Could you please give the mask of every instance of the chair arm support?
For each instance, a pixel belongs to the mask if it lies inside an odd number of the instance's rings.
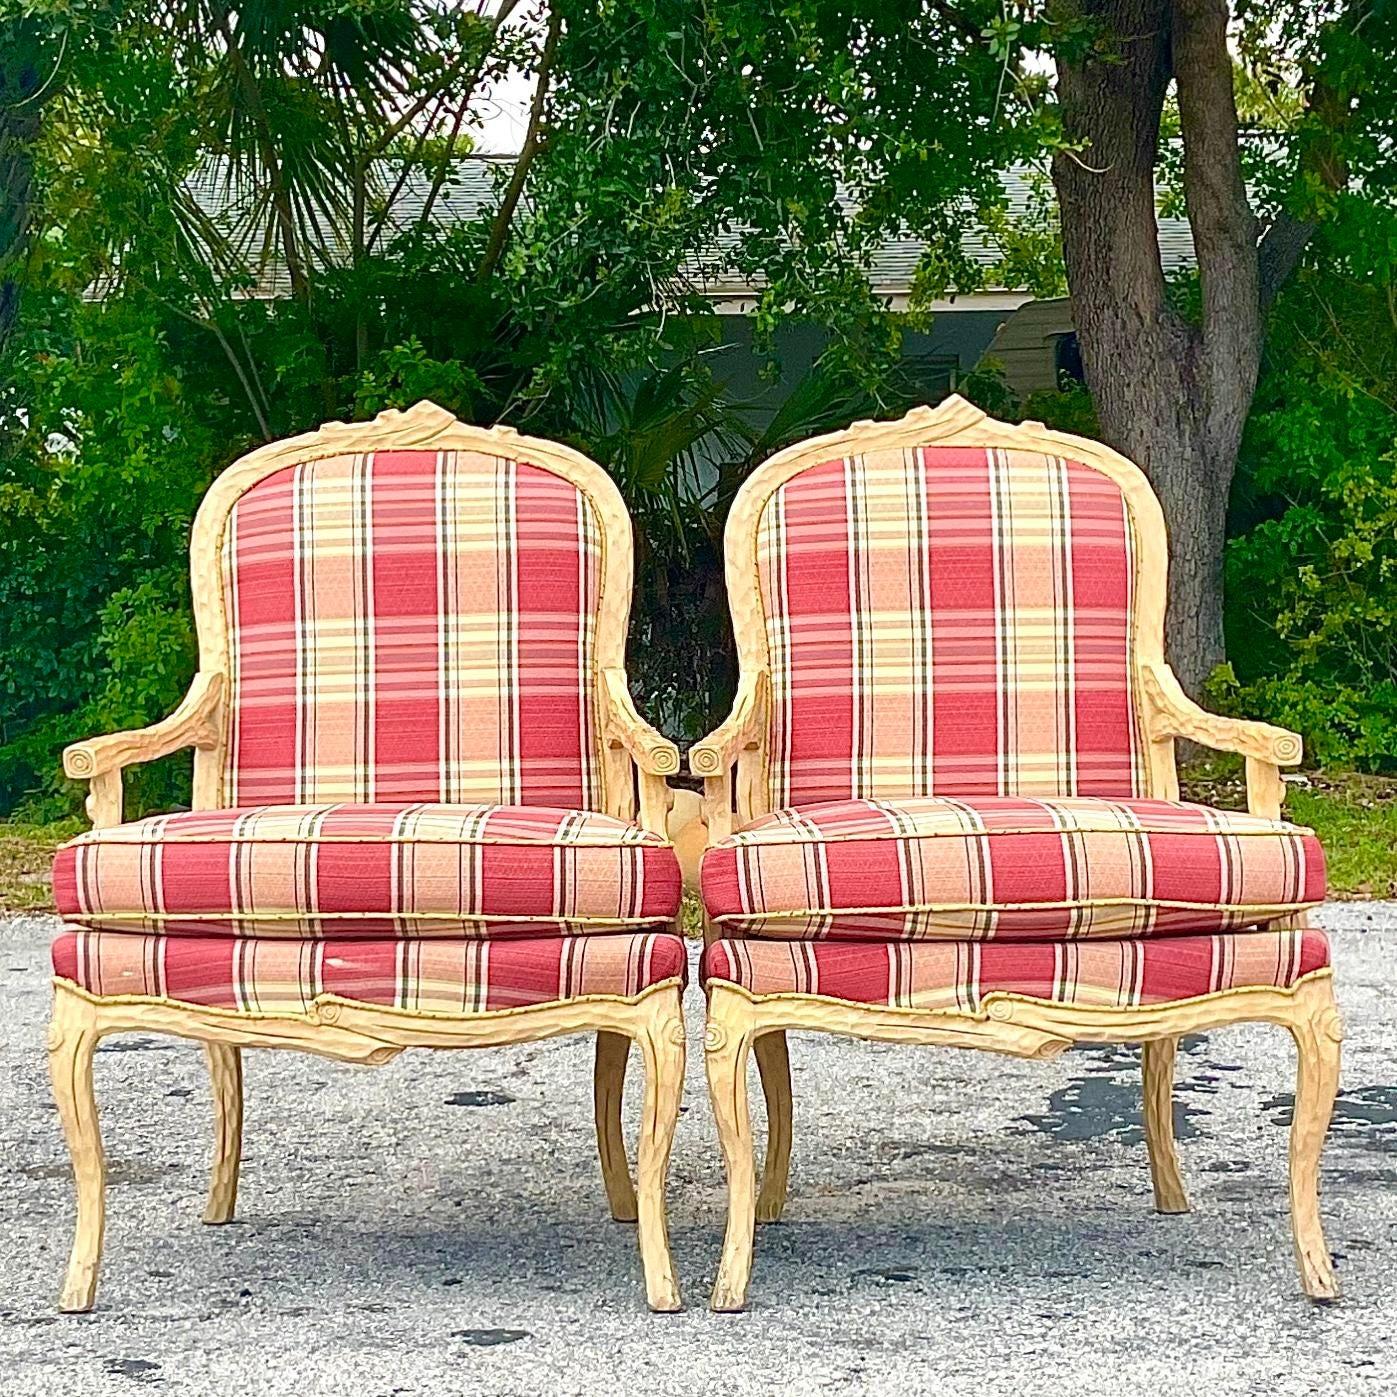
[[[617,668],[604,668],[601,672],[601,687],[604,706],[603,736],[608,745],[622,747],[630,754],[640,772],[647,775],[662,777],[679,773],[680,767],[679,753],[676,745],[644,721],[634,706],[624,670]]]
[[[1142,684],[1146,699],[1146,732],[1149,739],[1155,741],[1176,737],[1188,739],[1214,750],[1237,753],[1255,761],[1279,767],[1297,765],[1302,758],[1303,742],[1298,734],[1266,723],[1225,717],[1207,712],[1186,695],[1168,664],[1148,663],[1141,668]]]
[[[64,774],[75,779],[95,779],[111,773],[118,774],[127,766],[154,760],[191,746],[206,749],[216,747],[221,737],[221,706],[225,680],[220,672],[199,672],[195,677],[185,698],[169,716],[145,728],[112,733],[69,745],[63,752]]]
[[[741,751],[757,749],[762,742],[768,689],[767,671],[762,669],[743,672],[730,714],[719,727],[691,747],[688,756],[691,774],[714,778],[734,766]]]

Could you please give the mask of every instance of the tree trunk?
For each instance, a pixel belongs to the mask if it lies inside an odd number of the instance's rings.
[[[1102,24],[1105,44],[1080,62],[1058,61],[1059,95],[1065,132],[1073,147],[1054,158],[1066,268],[1085,373],[1106,440],[1145,469],[1161,499],[1170,531],[1171,557],[1167,633],[1170,658],[1184,686],[1195,694],[1223,656],[1222,569],[1228,494],[1259,364],[1261,330],[1254,223],[1241,179],[1224,0],[1085,0],[1070,10]],[[1154,179],[1163,103],[1170,79],[1177,78],[1185,152],[1185,192],[1202,285],[1201,323],[1189,324],[1169,306],[1159,251]]]
[[[0,352],[4,349],[17,321],[25,264],[27,259],[33,165],[33,148],[39,129],[38,113],[21,110],[17,112],[8,109],[0,114]]]
[[[56,87],[48,47],[38,29],[38,20],[18,19],[0,25],[0,351],[4,348],[17,322],[29,246],[35,147],[39,136],[43,102]]]

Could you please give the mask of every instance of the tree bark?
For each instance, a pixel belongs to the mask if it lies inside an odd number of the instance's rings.
[[[1161,500],[1170,530],[1171,561],[1167,631],[1170,658],[1184,686],[1195,694],[1223,655],[1222,568],[1228,494],[1259,364],[1261,329],[1255,227],[1241,175],[1224,0],[1084,0],[1070,10],[1100,24],[1104,41],[1085,59],[1057,64],[1064,131],[1074,147],[1055,156],[1053,173],[1061,211],[1065,262],[1083,363],[1105,439],[1144,468]],[[1154,179],[1164,98],[1171,78],[1177,80],[1184,145],[1184,184],[1203,294],[1201,323],[1188,323],[1169,305],[1159,249]]]
[[[4,348],[17,322],[25,267],[28,253],[34,150],[39,130],[38,111],[7,110],[0,114],[0,352]]]
[[[526,135],[500,205],[493,218],[484,252],[475,279],[482,284],[490,279],[505,248],[512,220],[522,194],[530,167],[546,141],[544,124],[551,71],[561,37],[562,16],[556,4],[550,11],[546,34],[535,75],[535,87]]]
[[[225,45],[227,58],[247,108],[247,115],[253,126],[259,154],[268,175],[272,207],[293,298],[302,305],[310,304],[311,285],[299,238],[292,197],[260,88],[242,47],[242,30],[233,26],[230,7],[221,0],[214,0],[209,9],[213,23]],[[333,397],[327,385],[327,407],[333,407]]]
[[[0,351],[4,348],[17,323],[30,242],[35,147],[40,133],[43,104],[57,88],[55,65],[61,61],[61,50],[52,52],[35,19],[14,19],[0,26]]]

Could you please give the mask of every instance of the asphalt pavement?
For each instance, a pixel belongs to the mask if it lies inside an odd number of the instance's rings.
[[[701,1075],[701,996],[690,991],[690,1081],[670,1181],[671,1231],[689,1309],[674,1317],[646,1313],[632,1229],[607,1218],[590,1125],[591,1044],[578,1039],[458,1054],[406,1053],[385,1068],[354,1068],[286,1052],[247,1052],[245,1149],[238,1222],[218,1229],[200,1225],[211,1117],[198,1046],[154,1037],[109,1038],[98,1053],[98,1094],[111,1169],[107,1244],[97,1310],[60,1317],[54,1305],[72,1228],[71,1184],[42,1054],[52,918],[0,922],[0,1397],[158,1394],[233,1397],[379,1397],[867,1393],[1050,1397],[1397,1394],[1397,903],[1327,907],[1347,1032],[1341,1094],[1325,1160],[1323,1210],[1346,1298],[1324,1308],[1303,1299],[1291,1266],[1284,1163],[1294,1054],[1284,1031],[1256,1025],[1188,1041],[1178,1063],[1178,1136],[1195,1211],[1179,1218],[1153,1214],[1140,1117],[1138,1053],[1109,1047],[1076,1050],[1045,1064],[952,1050],[877,1046],[803,1036],[791,1040],[796,1113],[791,1198],[784,1223],[759,1229],[750,1311],[733,1317],[706,1313],[723,1223],[723,1180]],[[635,1128],[635,1077],[628,1085],[627,1128]]]

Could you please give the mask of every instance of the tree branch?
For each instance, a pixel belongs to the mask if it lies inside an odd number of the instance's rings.
[[[465,69],[469,55],[463,52],[451,67],[441,75],[432,88],[411,105],[370,144],[370,154],[380,154],[434,100],[444,87]],[[492,34],[480,57],[479,66],[483,68],[484,62],[493,47],[493,40],[518,4],[520,0],[503,0],[491,23]],[[471,85],[472,89],[479,78],[478,72]]]
[[[1318,226],[1317,220],[1299,218],[1283,209],[1262,236],[1258,249],[1259,293],[1263,310],[1268,309],[1298,266],[1304,251]]]
[[[439,194],[445,180],[461,127],[491,55],[501,29],[518,5],[519,0],[503,0],[492,21],[490,38],[481,51],[462,96],[422,215],[419,219],[419,227],[425,227],[427,217]],[[392,209],[408,178],[412,162],[405,161],[366,242],[366,250],[372,251],[385,231],[392,215]],[[372,155],[381,153],[405,124],[400,121],[387,138],[374,144],[365,160],[365,170]],[[461,72],[464,64],[459,61],[434,87],[434,91],[444,98],[443,85]]]
[[[1227,0],[1173,0],[1172,63],[1177,89],[1183,144],[1183,187],[1202,289],[1202,369],[1210,426],[1227,439],[1239,428],[1251,398],[1260,361],[1262,326],[1258,280],[1257,231],[1241,168],[1232,60],[1227,41]]]
[[[956,10],[950,0],[928,0],[929,8],[953,29],[978,44],[985,42],[981,28],[972,20],[968,19]]]
[[[1128,451],[1140,449],[1129,431],[1137,409],[1128,373],[1121,373],[1122,357],[1174,356],[1185,336],[1168,302],[1158,237],[1154,174],[1158,159],[1160,118],[1169,79],[1169,0],[1097,0],[1082,8],[1065,2],[1051,11],[1055,19],[1088,18],[1101,27],[1104,50],[1057,58],[1058,88],[1066,144],[1054,153],[1052,175],[1060,207],[1064,262],[1089,384],[1113,444]]]
[[[39,18],[9,18],[0,29],[0,350],[4,347],[17,324],[21,296],[29,265],[35,161],[44,109],[58,90],[58,79],[67,50],[68,30],[61,31],[57,56],[51,54],[46,22]]]
[[[1313,68],[1307,74],[1310,89],[1307,107],[1321,127],[1315,139],[1303,148],[1299,164],[1300,183],[1305,183],[1308,175],[1326,191],[1336,192],[1347,186],[1349,175],[1341,140],[1355,119],[1350,92],[1331,83]],[[1283,209],[1261,239],[1258,251],[1260,292],[1263,308],[1268,307],[1296,269],[1305,250],[1318,225],[1318,220]],[[1370,0],[1355,0],[1343,18],[1334,22],[1357,32],[1371,14]]]
[[[477,283],[484,284],[493,273],[505,246],[513,217],[521,196],[530,167],[546,140],[543,124],[551,71],[561,35],[562,17],[556,5],[550,12],[546,37],[540,56],[527,133],[500,206],[493,220],[486,246],[476,277]]]
[[[469,107],[470,95],[460,103],[456,112],[443,149],[434,171],[432,181],[418,217],[418,230],[424,232],[429,225],[432,213],[454,161],[457,141]]]
[[[274,214],[280,235],[293,297],[304,305],[309,300],[310,286],[298,242],[293,205],[259,85],[246,60],[239,33],[231,24],[229,8],[222,0],[212,0],[210,11],[216,27],[226,46],[229,60],[256,132],[260,156],[268,171]]]

